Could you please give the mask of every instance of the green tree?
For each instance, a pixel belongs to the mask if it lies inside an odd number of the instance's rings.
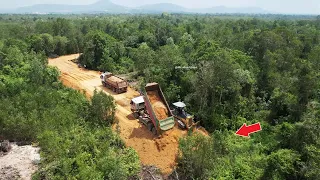
[[[55,36],[54,39],[54,44],[55,46],[54,53],[58,55],[65,55],[68,49],[67,48],[67,47],[69,43],[69,42],[68,38],[60,36]]]
[[[133,54],[133,59],[135,63],[135,66],[137,70],[140,74],[143,74],[144,70],[149,67],[151,66],[154,61],[155,56],[155,52],[145,43],[143,43],[139,46],[140,47],[136,49]]]
[[[48,56],[52,54],[54,50],[54,40],[52,35],[48,34],[41,34],[40,36],[42,40],[42,43],[43,47],[42,47],[46,55]]]
[[[287,149],[282,149],[280,150],[272,153],[268,158],[268,165],[266,169],[265,173],[262,179],[298,179],[298,173],[296,170],[300,160],[300,156],[297,152]],[[277,171],[273,170],[277,169]]]
[[[181,155],[178,160],[179,164],[178,165],[178,171],[180,175],[180,178],[185,179],[208,179],[210,169],[215,167],[213,163],[216,159],[214,152],[213,146],[213,142],[211,138],[204,137],[200,135],[195,136],[191,136],[180,140],[179,147]]]
[[[115,66],[113,58],[111,56],[110,51],[110,47],[112,47],[114,43],[115,39],[112,37],[104,33],[97,31],[93,32],[91,32],[85,37],[86,43],[84,52],[80,59],[80,63],[91,69],[98,69],[104,71],[113,71]]]
[[[94,120],[93,124],[94,123],[98,124],[96,125],[102,125],[100,126],[106,125],[110,126],[111,125],[114,123],[115,107],[114,100],[111,96],[109,96],[102,92],[103,91],[97,92],[95,89],[94,96],[93,94],[91,105],[89,109],[89,113],[88,120]]]
[[[57,18],[52,24],[52,29],[55,36],[67,36],[71,33],[70,32],[74,31],[73,27],[70,22],[70,21],[64,18]]]
[[[48,34],[42,34],[40,35],[32,35],[31,38],[30,36],[28,42],[29,40],[30,47],[33,51],[37,52],[41,52],[43,51],[47,56],[51,55],[54,51],[54,40],[52,35]]]

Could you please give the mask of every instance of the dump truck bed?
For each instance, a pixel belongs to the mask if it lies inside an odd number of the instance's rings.
[[[170,129],[174,127],[175,123],[174,118],[171,112],[168,104],[159,85],[156,83],[149,83],[145,88],[145,97],[144,95],[145,100],[146,108],[150,117],[153,122],[155,126],[159,131],[159,129],[165,131]]]
[[[114,82],[123,82],[124,80],[120,78],[115,76],[112,76],[107,79]]]
[[[123,79],[120,78],[116,76],[112,76],[108,78],[107,79],[106,81],[111,84],[115,87],[122,88],[127,87],[127,82]]]

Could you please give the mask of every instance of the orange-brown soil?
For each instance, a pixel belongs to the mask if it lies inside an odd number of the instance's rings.
[[[146,127],[133,118],[130,108],[130,102],[132,98],[139,96],[139,93],[128,87],[128,92],[121,94],[116,94],[110,90],[102,86],[100,78],[100,72],[87,70],[79,67],[71,61],[79,56],[79,54],[73,54],[75,55],[62,56],[55,59],[49,59],[49,65],[57,67],[61,71],[61,75],[60,79],[65,86],[79,90],[84,93],[89,98],[92,96],[95,89],[100,90],[113,97],[117,105],[116,113],[116,117],[118,121],[118,128],[120,131],[120,136],[125,142],[127,146],[135,149],[139,156],[141,162],[145,165],[154,165],[158,167],[164,175],[168,175],[173,169],[176,164],[175,163],[176,157],[178,153],[178,139],[186,134],[186,131],[181,130],[176,127],[168,131],[164,132],[161,138],[154,137],[152,133],[148,131]],[[113,128],[117,129],[116,123]]]
[[[153,109],[157,118],[157,119],[162,120],[167,119],[169,115],[168,114],[168,109],[167,109],[165,104],[164,103],[161,99],[159,95],[158,91],[148,91],[147,94]]]

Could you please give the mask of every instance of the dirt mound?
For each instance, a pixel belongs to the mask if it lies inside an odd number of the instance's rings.
[[[112,76],[108,78],[108,80],[114,82],[118,82],[119,83],[124,81],[125,80],[118,78],[120,77]]]
[[[165,150],[166,147],[169,147],[170,149],[170,145],[174,144],[174,145],[178,144],[179,138],[182,135],[180,134],[179,134],[174,130],[169,133],[164,133],[164,134],[161,138],[157,139],[155,139],[155,143],[159,151]]]
[[[162,102],[159,101],[153,104],[152,105],[155,112],[155,114],[159,120],[163,120],[168,118],[168,111],[166,107]]]
[[[165,104],[164,103],[161,99],[159,95],[158,91],[148,91],[147,94],[153,109],[154,109],[155,114],[157,118],[157,119],[161,120],[165,119],[169,117],[168,109],[167,109]]]

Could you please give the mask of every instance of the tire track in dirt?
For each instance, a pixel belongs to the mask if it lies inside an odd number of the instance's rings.
[[[79,54],[74,54],[72,55],[62,56],[55,59],[49,59],[49,65],[57,67],[61,72],[60,80],[62,81],[65,86],[76,89],[81,91],[85,91],[88,98],[92,96],[95,89],[102,90],[107,94],[113,96],[117,105],[116,108],[116,117],[119,123],[120,136],[125,142],[127,146],[135,149],[139,156],[141,162],[145,165],[154,165],[158,167],[164,175],[168,175],[173,169],[176,164],[175,163],[176,157],[178,153],[178,138],[186,135],[186,131],[182,131],[175,127],[175,128],[164,133],[161,139],[156,138],[149,132],[145,126],[141,125],[138,121],[134,119],[131,113],[129,103],[132,98],[139,96],[139,93],[128,87],[128,92],[123,94],[116,94],[110,90],[102,86],[99,76],[100,76],[100,72],[87,70],[80,68],[74,63],[71,60],[79,57]],[[116,124],[112,127],[116,130]]]

